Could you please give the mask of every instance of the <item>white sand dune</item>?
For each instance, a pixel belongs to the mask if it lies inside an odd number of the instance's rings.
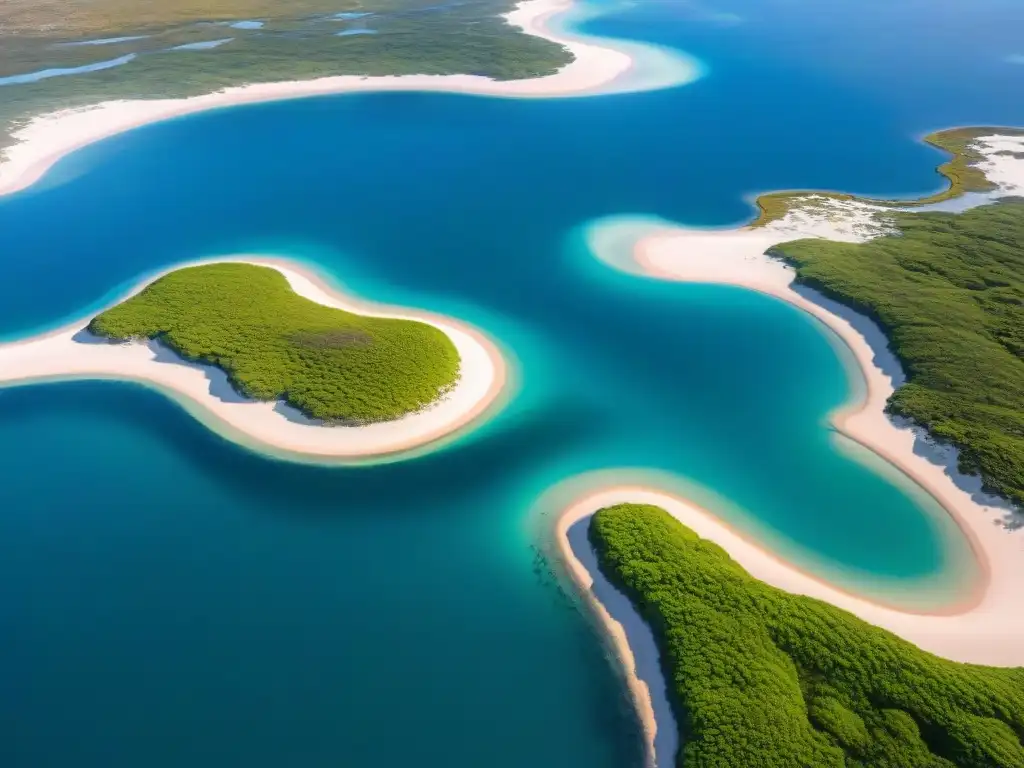
[[[217,367],[187,363],[157,343],[108,343],[87,333],[88,316],[53,332],[0,346],[0,386],[51,380],[112,378],[136,381],[155,387],[185,404],[197,417],[231,439],[272,454],[309,459],[367,459],[401,453],[431,444],[462,429],[499,406],[508,368],[498,347],[478,330],[448,317],[418,311],[371,305],[333,290],[313,272],[283,260],[248,256],[213,261],[239,261],[271,267],[281,272],[298,295],[328,306],[369,315],[417,320],[436,326],[449,337],[460,355],[460,379],[435,405],[397,420],[354,427],[324,426],[305,418],[301,413],[279,402],[258,402],[239,396],[228,383],[226,375]],[[139,286],[134,293],[154,280],[156,275]]]

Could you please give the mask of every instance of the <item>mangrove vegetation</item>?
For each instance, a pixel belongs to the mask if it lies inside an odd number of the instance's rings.
[[[677,764],[689,768],[1024,768],[1024,668],[1002,669],[946,661],[824,602],[783,592],[753,578],[717,545],[696,535],[659,507],[627,504],[598,510],[587,529],[603,573],[627,595],[654,631],[679,726],[681,743]]]
[[[295,294],[284,275],[273,268],[230,262],[184,268],[164,275],[133,297],[93,318],[88,329],[96,335],[119,340],[156,339],[187,360],[215,365],[225,371],[231,384],[242,395],[259,400],[283,400],[314,419],[350,424],[394,419],[432,403],[457,381],[460,355],[447,335],[431,324],[401,319],[370,317],[325,306]]]

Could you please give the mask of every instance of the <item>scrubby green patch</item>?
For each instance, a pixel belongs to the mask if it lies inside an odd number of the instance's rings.
[[[502,81],[550,75],[573,60],[566,47],[524,32],[502,18],[516,6],[514,0],[439,3],[433,0],[304,0],[284,3],[270,0],[182,0],[142,3],[132,0],[92,0],[88,2],[5,0],[0,3],[0,77],[86,65],[134,54],[136,59],[110,69],[0,87],[0,150],[11,143],[10,132],[34,115],[118,99],[178,98],[200,95],[235,86],[345,75],[359,76],[477,74]],[[232,40],[212,50],[172,50],[175,46],[228,38]],[[67,44],[89,39],[141,36],[145,37],[101,46]],[[226,25],[227,21],[262,19],[262,29],[237,29]],[[369,29],[376,33],[338,36],[339,31]],[[338,12],[367,14],[358,18],[335,18]]]
[[[459,378],[459,354],[449,338],[438,328],[416,321],[363,316],[325,306],[296,295],[283,275],[275,269],[242,263],[220,263],[179,269],[160,278],[137,295],[95,317],[88,326],[91,333],[115,339],[157,339],[186,359],[216,365],[226,372],[232,385],[243,395],[260,400],[284,400],[310,416],[332,422],[361,423],[394,419],[433,402]]]
[[[891,217],[902,233],[858,244],[809,239],[780,245],[771,251],[795,266],[800,281],[875,319],[883,328],[907,375],[907,383],[896,391],[887,406],[892,413],[912,418],[935,436],[959,446],[961,470],[981,474],[987,488],[1024,505],[1024,201],[1007,201],[980,207],[958,214],[937,213],[901,214]]]
[[[800,206],[803,200],[809,196],[823,197],[843,201],[855,200],[873,205],[891,207],[895,209],[916,207],[933,204],[958,197],[969,192],[987,192],[997,188],[976,165],[986,158],[974,148],[973,143],[977,138],[994,135],[1011,136],[1024,136],[1024,130],[1004,127],[970,127],[950,129],[933,133],[922,139],[925,143],[950,153],[951,158],[936,169],[949,183],[946,188],[932,195],[915,200],[883,200],[857,197],[846,193],[795,190],[774,192],[762,195],[757,198],[758,215],[750,226],[758,227],[783,218],[792,209]]]
[[[773,588],[751,577],[718,546],[696,535],[657,506],[624,504],[598,511],[589,524],[589,537],[596,550],[601,570],[627,594],[654,631],[679,722],[681,748],[676,764],[690,768],[1024,768],[1024,669],[997,669],[942,660],[889,633],[826,603]]]

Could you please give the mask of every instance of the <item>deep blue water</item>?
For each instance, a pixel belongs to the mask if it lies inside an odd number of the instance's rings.
[[[907,586],[943,595],[959,577],[964,544],[930,501],[872,460],[839,450],[825,415],[851,395],[847,369],[825,332],[799,312],[771,299],[730,288],[665,284],[611,272],[582,249],[579,227],[605,214],[647,213],[696,225],[725,225],[749,216],[749,194],[774,188],[823,187],[882,195],[917,195],[937,188],[937,154],[914,137],[946,124],[1024,124],[1024,67],[1011,65],[1024,24],[1018,5],[1003,1],[908,3],[745,0],[724,5],[643,2],[587,24],[586,30],[679,47],[704,61],[707,75],[695,84],[660,92],[544,102],[398,93],[323,98],[226,110],[148,126],[65,158],[36,188],[0,201],[0,335],[16,336],[76,317],[159,266],[207,255],[266,251],[308,260],[367,297],[445,311],[479,324],[517,355],[520,394],[492,424],[438,453],[396,464],[355,468],[307,467],[263,458],[212,434],[159,395],[130,384],[87,382],[0,390],[0,584],[0,762],[6,766],[455,766],[625,766],[641,757],[632,714],[597,638],[559,591],[539,557],[531,506],[548,487],[580,472],[621,466],[658,468],[676,474],[702,502],[812,569],[875,593]]]

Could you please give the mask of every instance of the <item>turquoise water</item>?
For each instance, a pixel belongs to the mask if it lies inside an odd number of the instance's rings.
[[[1008,2],[901,4],[838,2],[825,13],[809,3],[739,1],[725,7],[643,2],[587,22],[584,30],[678,47],[702,59],[705,77],[680,89],[578,100],[516,101],[437,94],[365,94],[223,110],[150,126],[66,157],[37,187],[0,201],[0,336],[18,336],[76,317],[149,271],[186,259],[226,253],[276,253],[303,259],[367,297],[449,313],[477,324],[514,351],[522,386],[495,421],[439,452],[402,463],[356,468],[314,467],[268,459],[219,438],[157,393],[114,381],[69,383],[0,390],[0,582],[6,586],[0,605],[0,759],[5,766],[479,766],[638,765],[642,753],[632,712],[597,637],[557,587],[542,559],[532,507],[548,488],[578,473],[622,466],[669,471],[701,501],[810,569],[873,594],[915,593],[919,602],[949,599],[966,545],[929,500],[869,458],[841,448],[825,417],[852,393],[845,362],[821,327],[783,303],[732,288],[664,284],[612,271],[583,249],[581,227],[602,216],[637,212],[698,225],[726,225],[750,215],[746,197],[758,190],[809,185],[888,195],[917,195],[937,188],[936,153],[913,141],[923,131],[951,124],[1024,122],[1024,106],[1005,96],[1024,85],[1024,69],[1006,63],[1021,35],[1021,19]]]

